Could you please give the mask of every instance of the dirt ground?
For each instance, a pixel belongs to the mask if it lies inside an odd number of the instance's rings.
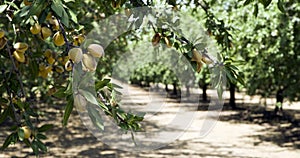
[[[39,108],[43,110],[44,114],[41,120],[46,120],[56,126],[47,133],[48,138],[45,142],[48,147],[48,152],[40,155],[40,157],[101,157],[114,158],[153,157],[158,158],[169,157],[188,158],[192,157],[219,158],[231,158],[235,157],[240,158],[280,158],[284,157],[291,158],[300,158],[300,132],[299,105],[294,105],[288,106],[282,115],[275,116],[272,112],[272,107],[259,106],[259,100],[256,98],[252,98],[239,93],[237,96],[237,101],[240,108],[236,110],[231,110],[226,103],[218,118],[207,118],[207,111],[205,105],[192,108],[194,116],[193,120],[188,129],[181,130],[182,136],[159,149],[139,152],[133,151],[125,151],[113,148],[103,143],[94,136],[83,124],[75,109],[72,114],[67,128],[63,128],[61,124],[63,105],[59,105],[41,104]],[[167,119],[170,119],[177,114],[178,106],[184,104],[177,101],[179,100],[167,98],[166,102],[170,103],[169,107],[163,109],[153,117],[150,128],[160,128]],[[15,144],[17,145],[12,145],[4,151],[0,152],[0,158],[13,157],[36,157],[31,153],[31,149],[20,143]],[[150,91],[138,87],[130,86],[130,102],[140,102],[149,99],[149,95],[159,97],[161,93]],[[211,123],[217,122],[206,135],[199,135],[202,123],[210,119]],[[5,124],[0,126],[0,143],[4,143],[5,137],[10,133],[6,132],[8,128]],[[267,103],[272,103],[272,100],[268,100]]]

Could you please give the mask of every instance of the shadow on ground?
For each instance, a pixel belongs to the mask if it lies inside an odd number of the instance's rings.
[[[44,114],[40,119],[41,123],[45,122],[54,124],[54,128],[47,132],[48,139],[44,141],[49,149],[48,153],[42,154],[41,157],[105,157],[109,158],[122,157],[190,157],[250,157],[236,154],[233,149],[239,149],[241,146],[225,146],[228,144],[221,144],[206,142],[201,140],[179,141],[174,142],[156,151],[135,153],[123,151],[111,148],[95,138],[86,128],[81,121],[75,109],[70,118],[67,128],[62,127],[61,122],[63,114],[64,104],[40,105],[39,110]],[[300,149],[300,122],[296,115],[300,113],[300,110],[284,110],[283,114],[279,115],[274,115],[272,109],[268,109],[254,104],[238,104],[238,109],[232,110],[230,106],[225,104],[222,112],[219,121],[228,122],[234,124],[258,124],[264,127],[261,131],[255,134],[248,135],[248,137],[257,140],[256,145],[259,145],[265,142],[270,142],[282,147],[287,147],[296,149]],[[18,143],[13,145],[3,152],[4,156],[0,153],[0,157],[35,157],[32,153],[31,149],[27,147],[22,143]],[[2,144],[4,140],[9,134],[7,130],[12,123],[8,121],[0,125],[0,143]],[[199,102],[198,111],[206,111],[208,108],[209,102]],[[149,128],[159,128],[154,124],[148,123]],[[229,149],[222,151],[217,149]],[[174,129],[169,129],[170,131],[174,131]],[[181,101],[177,99],[175,102]]]
[[[262,134],[254,135],[248,135],[251,137],[257,138],[261,140],[254,145],[257,145],[264,142],[270,142],[282,147],[291,147],[295,149],[300,149],[300,119],[297,117],[300,112],[300,110],[296,110],[284,109],[282,113],[276,115],[273,110],[256,104],[249,104],[246,103],[242,104],[238,104],[236,109],[233,110],[228,104],[225,104],[223,110],[223,114],[221,115],[219,120],[233,123],[254,124],[258,124],[266,127],[260,131]]]
[[[259,142],[253,145],[258,145],[264,142],[270,142],[275,144],[281,147],[288,147],[296,149],[300,149],[300,110],[283,109],[283,113],[275,114],[272,108],[256,104],[248,103],[244,99],[242,104],[237,104],[236,108],[234,109],[228,104],[229,100],[225,100],[225,101],[219,121],[221,121],[239,124],[257,124],[261,125],[266,128],[257,132],[263,134],[253,135],[249,135],[249,137],[258,138]],[[198,111],[207,111],[209,106],[210,100],[206,101],[202,101],[202,98],[200,94],[199,101]],[[172,91],[169,91],[168,98],[174,99],[178,102],[180,102],[181,95],[180,90],[176,95],[172,94]],[[147,87],[142,87],[146,92],[150,89]],[[164,91],[164,89],[159,88],[158,91]],[[237,98],[236,101],[240,101]]]

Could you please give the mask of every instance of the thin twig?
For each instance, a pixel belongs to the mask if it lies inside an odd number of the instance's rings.
[[[59,18],[55,17],[57,20],[59,24],[60,29],[63,35],[63,37],[67,47],[66,48],[66,53],[69,52],[70,48],[70,46],[71,46],[75,47],[68,41],[67,37],[66,32],[63,25],[60,20]]]

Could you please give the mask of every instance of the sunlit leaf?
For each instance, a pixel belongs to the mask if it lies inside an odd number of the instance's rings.
[[[66,126],[70,115],[73,110],[74,104],[73,97],[69,97],[68,102],[65,108],[65,111],[63,117],[63,121],[62,122],[63,126]]]

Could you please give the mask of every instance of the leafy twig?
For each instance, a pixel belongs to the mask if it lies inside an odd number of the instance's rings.
[[[98,93],[98,94],[100,97],[101,102],[105,105],[109,105],[109,102],[108,104],[106,100],[101,93]],[[119,120],[124,123],[128,123],[117,113],[116,115]],[[109,111],[112,112],[112,109]]]

